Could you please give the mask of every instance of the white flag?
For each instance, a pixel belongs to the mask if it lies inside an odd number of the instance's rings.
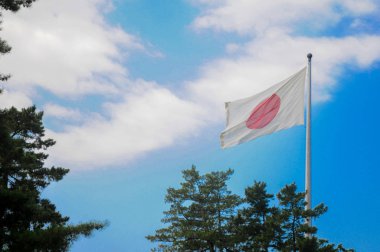
[[[237,145],[267,134],[294,126],[304,124],[304,90],[306,71],[306,67],[297,73],[264,91],[248,98],[226,103],[227,124],[226,128],[221,135],[221,147],[225,148]]]

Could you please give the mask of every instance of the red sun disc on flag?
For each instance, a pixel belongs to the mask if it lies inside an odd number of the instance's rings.
[[[280,108],[281,100],[279,96],[275,94],[273,94],[273,95],[266,99],[256,106],[247,120],[246,123],[247,128],[254,129],[260,129],[266,126],[267,125],[274,119],[278,112]]]

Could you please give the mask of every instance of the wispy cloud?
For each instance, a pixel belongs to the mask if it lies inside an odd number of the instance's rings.
[[[270,1],[227,0],[223,1],[203,0],[193,0],[192,2],[201,8],[201,14],[192,23],[193,28],[199,30],[209,29],[219,32],[232,32],[249,37],[248,42],[230,44],[225,47],[229,55],[216,60],[203,67],[203,74],[201,78],[190,82],[188,87],[196,97],[202,97],[215,107],[223,101],[233,100],[243,96],[247,93],[255,93],[282,79],[299,68],[306,64],[306,54],[312,52],[315,56],[313,60],[313,71],[317,74],[313,76],[313,96],[315,102],[325,101],[329,99],[339,77],[343,74],[346,66],[357,68],[367,68],[380,59],[380,36],[360,33],[355,35],[336,37],[323,35],[317,36],[307,36],[310,30],[316,29],[322,34],[326,30],[336,27],[343,19],[355,22],[362,17],[374,16],[379,10],[378,2],[370,0],[360,1],[345,0],[345,1],[328,0],[308,2],[290,0]],[[213,93],[214,101],[207,97],[207,93]]]
[[[81,112],[77,109],[70,109],[56,104],[50,103],[48,103],[44,105],[43,112],[44,110],[44,115],[48,117],[54,117],[58,119],[62,119],[79,120],[81,117]]]
[[[206,0],[193,0],[192,2],[200,6],[202,14],[194,20],[193,27],[197,29],[213,29],[219,31],[235,32],[248,35],[259,35],[273,29],[284,31],[292,32],[301,26],[310,29],[323,29],[336,24],[344,18],[371,14],[379,10],[375,1],[371,0],[356,1],[354,0],[332,0],[310,1],[285,0],[275,1],[245,0],[226,0],[222,1]]]
[[[219,107],[220,112],[224,108],[220,105],[225,101],[231,101],[261,91],[287,77],[292,73],[306,65],[306,56],[308,52],[313,52],[315,56],[313,60],[313,94],[314,103],[329,100],[339,77],[344,73],[345,66],[349,66],[354,69],[360,69],[367,68],[380,59],[380,36],[369,35],[356,37],[352,36],[343,38],[323,37],[314,38],[298,36],[294,37],[283,33],[274,33],[258,38],[242,45],[235,57],[230,55],[214,61],[203,67],[202,77],[188,83],[188,88],[194,100],[200,100],[215,110]]]
[[[171,145],[180,138],[196,135],[204,125],[205,114],[200,106],[179,98],[170,91],[155,84],[140,81],[137,86],[127,93],[119,103],[104,103],[104,109],[108,112],[106,116],[98,116],[87,120],[83,125],[66,127],[63,132],[48,132],[59,143],[52,149],[53,160],[59,163],[64,163],[72,167],[79,167],[90,169],[95,167],[111,165],[122,164],[135,158],[146,152]]]

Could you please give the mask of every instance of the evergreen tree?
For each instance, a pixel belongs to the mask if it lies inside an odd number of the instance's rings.
[[[281,207],[280,213],[281,219],[281,227],[284,233],[283,236],[283,240],[282,251],[291,251],[295,252],[300,250],[296,244],[305,239],[306,234],[312,235],[316,233],[317,229],[306,224],[306,220],[318,217],[327,211],[327,207],[322,204],[317,205],[315,208],[309,210],[305,210],[306,203],[305,200],[305,193],[301,192],[297,192],[297,186],[293,183],[284,187],[277,195],[278,200]]]
[[[0,38],[0,55],[3,55],[10,52],[11,51],[11,47],[8,45],[6,41]],[[0,72],[0,81],[6,81],[11,76],[8,74],[1,74]],[[0,94],[2,90],[0,88]],[[0,14],[0,19],[1,17],[1,12]],[[1,19],[0,21],[0,26],[1,24]],[[1,27],[0,30],[1,32]]]
[[[37,0],[1,0],[0,3],[0,8],[5,10],[9,10],[14,12],[18,11],[21,7],[29,7],[33,4],[32,3],[36,1]]]
[[[225,172],[212,172],[201,176],[194,166],[191,169],[183,171],[184,181],[179,189],[169,188],[166,197],[166,203],[170,203],[170,209],[164,212],[166,217],[162,221],[162,222],[171,224],[167,227],[156,231],[155,235],[147,236],[147,239],[157,242],[161,242],[157,250],[168,251],[231,251],[234,244],[232,241],[232,236],[229,230],[230,221],[235,211],[241,200],[237,195],[232,194],[227,188],[226,183],[232,174],[232,169]]]
[[[0,110],[0,231],[0,251],[67,251],[72,242],[76,240],[80,235],[89,236],[93,231],[104,228],[105,223],[91,222],[74,225],[68,224],[69,218],[60,214],[49,200],[40,198],[41,191],[52,182],[61,180],[70,170],[58,167],[46,168],[44,162],[48,156],[43,151],[56,143],[51,139],[44,139],[44,128],[42,122],[43,112],[37,112],[35,106],[20,111],[14,108]],[[35,0],[0,0],[0,19],[4,10],[16,12],[22,7],[30,7]],[[11,48],[6,41],[0,38],[0,54],[3,55],[10,52]],[[0,81],[5,81],[11,76],[7,74],[0,74]]]
[[[57,167],[46,168],[44,162],[48,156],[44,151],[56,143],[51,139],[45,139],[42,121],[43,112],[37,112],[34,106],[20,111],[14,108],[0,110],[0,228],[0,251],[67,251],[71,243],[81,235],[88,236],[96,229],[102,229],[105,225],[104,223],[92,222],[75,225],[68,224],[69,217],[62,216],[48,199],[41,198],[41,191],[52,182],[59,181],[68,173],[68,169]]]
[[[274,197],[273,194],[268,194],[266,188],[266,183],[262,182],[256,182],[255,180],[253,186],[245,188],[245,202],[249,205],[238,212],[240,213],[235,220],[235,224],[238,228],[237,237],[240,237],[239,241],[240,245],[240,250],[245,251],[269,251],[270,248],[278,248],[281,243],[281,238],[282,232],[280,225],[279,210],[275,207],[271,207],[270,204]]]
[[[297,244],[299,251],[304,252],[354,252],[354,250],[352,249],[345,249],[341,244],[337,245],[328,243],[328,241],[323,239],[319,239],[316,237],[309,237],[311,238],[307,238],[299,240],[298,240]]]
[[[305,210],[305,193],[298,192],[295,184],[286,185],[277,195],[278,205],[275,204],[274,195],[267,193],[266,184],[262,182],[256,182],[245,190],[245,198],[241,199],[227,190],[226,182],[232,174],[232,169],[225,172],[214,172],[202,175],[193,167],[183,172],[184,181],[179,189],[169,188],[166,197],[166,203],[170,203],[170,209],[164,212],[166,217],[161,221],[170,225],[156,231],[155,235],[147,236],[150,241],[159,242],[158,247],[152,251],[164,251],[168,252],[177,251],[220,251],[231,252],[236,251],[265,252],[269,251],[296,252],[352,252],[353,250],[345,248],[341,245],[330,244],[327,240],[320,239],[315,236],[317,228],[308,226],[305,220],[317,218],[328,210],[322,203],[311,210]]]

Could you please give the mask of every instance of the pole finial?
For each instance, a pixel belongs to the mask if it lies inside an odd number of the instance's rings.
[[[312,55],[313,54],[309,53],[307,55],[308,60],[311,61]]]

